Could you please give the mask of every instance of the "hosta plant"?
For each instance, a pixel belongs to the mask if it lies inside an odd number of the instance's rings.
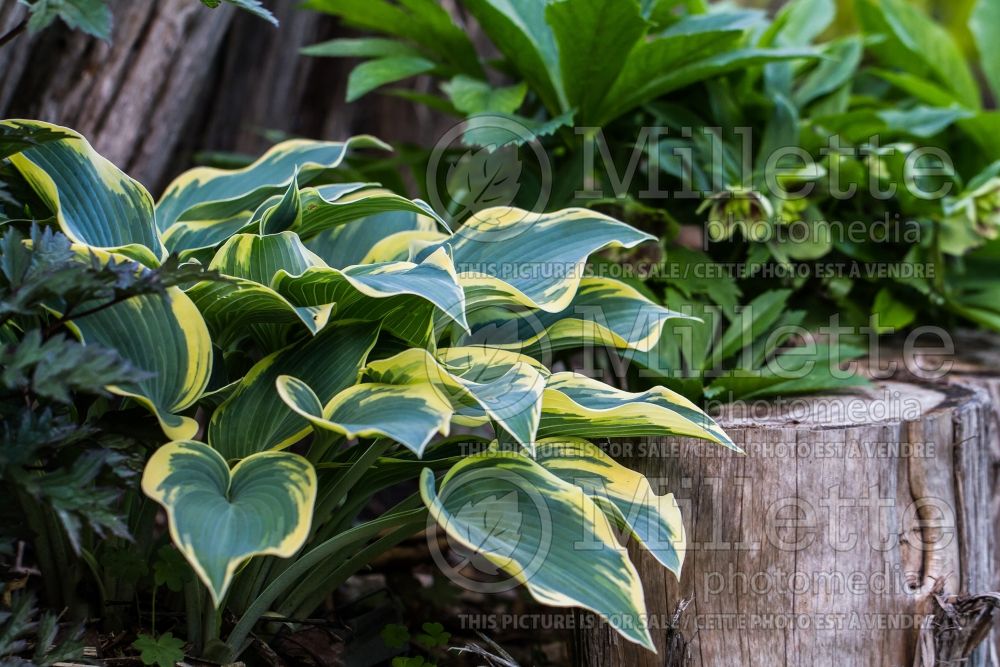
[[[83,261],[126,263],[138,276],[174,261],[210,273],[157,294],[131,298],[78,321],[66,313],[66,325],[84,344],[110,347],[138,371],[106,389],[145,409],[157,422],[164,441],[145,465],[141,489],[166,512],[170,536],[205,588],[185,588],[188,613],[208,605],[207,626],[190,623],[187,639],[215,658],[233,658],[262,618],[299,618],[378,554],[433,520],[456,542],[486,558],[547,604],[583,607],[619,620],[623,636],[650,648],[640,581],[619,539],[621,533],[643,542],[660,562],[677,574],[684,555],[684,530],[674,497],[655,493],[647,480],[612,461],[590,440],[616,436],[684,435],[734,447],[724,433],[695,404],[661,386],[633,394],[566,370],[553,369],[563,351],[593,345],[635,352],[652,350],[673,313],[616,279],[586,275],[587,258],[606,247],[634,247],[653,238],[608,216],[579,208],[539,214],[509,207],[480,210],[453,231],[429,206],[366,183],[340,182],[338,169],[350,150],[386,148],[370,136],[342,142],[288,141],[241,170],[193,169],[174,180],[156,203],[143,187],[113,166],[70,130],[30,121],[5,121],[4,132],[23,141],[9,159],[21,186],[34,192],[33,218],[61,229]],[[372,518],[359,519],[378,493],[391,487],[409,489],[414,495]],[[222,608],[237,621],[222,629]]]

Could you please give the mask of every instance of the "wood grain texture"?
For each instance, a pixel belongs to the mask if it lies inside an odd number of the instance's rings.
[[[894,340],[885,343],[879,351],[880,362],[867,364],[865,370],[872,378],[894,378],[914,381],[956,383],[979,388],[988,396],[991,409],[986,426],[986,436],[990,460],[990,484],[992,491],[989,511],[993,527],[995,545],[1000,545],[1000,334],[971,330],[959,330],[953,334],[945,333],[938,341],[930,337],[922,341],[918,339],[907,345],[905,340]],[[992,566],[993,581],[991,590],[1000,592],[1000,548],[994,550]],[[1000,656],[1000,628],[993,633],[995,655]]]
[[[663,666],[670,618],[680,599],[692,599],[678,624],[688,643],[689,660],[666,664],[721,665],[912,665],[922,618],[931,612],[935,584],[946,593],[989,591],[993,538],[989,517],[990,475],[986,438],[990,416],[988,398],[982,391],[956,385],[925,386],[885,381],[853,394],[819,396],[731,408],[720,417],[726,430],[748,454],[741,457],[700,442],[682,438],[617,444],[621,461],[650,477],[655,490],[676,494],[687,526],[689,546],[680,582],[634,544],[628,545],[642,577],[654,638],[661,655],[651,654],[613,634],[602,621],[597,629],[577,632],[577,664],[587,665]],[[971,664],[985,664],[982,650]]]

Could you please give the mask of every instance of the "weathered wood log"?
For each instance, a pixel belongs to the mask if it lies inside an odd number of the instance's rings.
[[[1000,593],[987,593],[977,595],[935,596],[936,610],[934,614],[925,618],[920,631],[920,637],[914,667],[942,667],[966,664],[968,659],[981,644],[990,631],[1000,604]],[[989,664],[996,664],[997,660],[994,653]]]
[[[935,594],[991,591],[993,538],[988,509],[991,492],[986,437],[990,417],[988,397],[981,391],[961,386],[884,382],[854,393],[728,406],[720,421],[746,453],[744,457],[689,439],[617,443],[621,461],[647,475],[659,491],[675,493],[686,521],[689,545],[680,582],[633,543],[628,546],[644,583],[650,625],[660,655],[655,655],[625,641],[601,621],[577,633],[577,664],[586,665],[662,666],[669,652],[671,664],[718,665],[813,665],[913,665],[923,619],[935,612]],[[675,630],[669,627],[679,601],[691,599]],[[677,629],[687,643],[687,656],[678,656]],[[983,647],[967,664],[985,664]]]
[[[981,388],[990,398],[991,413],[987,425],[987,440],[991,461],[990,483],[993,490],[990,509],[994,530],[994,544],[1000,546],[1000,334],[973,330],[959,330],[953,334],[929,326],[922,337],[917,330],[905,337],[890,341],[880,347],[878,360],[869,360],[863,366],[866,373],[873,378],[955,383]],[[993,569],[994,580],[992,590],[1000,590],[1000,548],[994,550]],[[994,633],[995,649],[1000,656],[1000,631]]]

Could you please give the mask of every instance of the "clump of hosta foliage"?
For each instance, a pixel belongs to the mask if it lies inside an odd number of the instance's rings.
[[[366,562],[431,522],[520,581],[542,602],[580,607],[618,618],[625,637],[650,648],[641,583],[616,535],[620,525],[675,573],[680,572],[685,534],[673,496],[654,493],[646,479],[612,461],[589,440],[617,436],[686,435],[733,447],[724,433],[692,403],[663,387],[632,394],[552,366],[562,352],[592,345],[639,353],[653,348],[673,314],[617,279],[583,276],[589,255],[608,247],[634,247],[653,238],[608,216],[577,208],[542,215],[510,207],[481,210],[453,231],[429,206],[366,183],[340,182],[338,168],[350,150],[387,148],[369,136],[338,142],[288,141],[241,170],[193,169],[172,182],[158,202],[70,130],[27,120],[0,124],[15,147],[5,174],[10,190],[32,200],[22,215],[64,232],[82,267],[121,274],[126,284],[180,271],[182,277],[152,292],[105,301],[101,310],[49,308],[83,354],[110,349],[116,362],[96,382],[115,398],[105,409],[139,408],[160,439],[142,474],[142,491],[166,511],[170,538],[202,585],[158,549],[150,503],[130,495],[128,525],[150,561],[156,558],[152,594],[165,585],[189,614],[185,636],[195,651],[226,660],[244,650],[251,631],[265,614],[301,619]],[[373,519],[358,519],[380,491],[409,482],[417,493]],[[41,247],[10,236],[11,256]],[[24,345],[26,330],[7,324],[4,334]],[[204,626],[194,620],[205,605],[215,610]]]

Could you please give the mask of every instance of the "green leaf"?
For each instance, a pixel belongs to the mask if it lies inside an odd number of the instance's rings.
[[[260,232],[262,235],[275,234],[296,228],[301,224],[303,217],[303,202],[300,195],[297,172],[293,177],[286,191],[277,202],[266,208],[262,205],[263,210],[259,217]],[[252,223],[256,216],[256,212],[251,218]]]
[[[974,117],[974,112],[959,107],[947,108],[941,108],[929,107],[920,105],[910,109],[888,109],[878,112],[878,117],[884,121],[888,127],[894,131],[921,138],[930,138],[940,133],[959,120]]]
[[[402,42],[392,39],[366,37],[364,38],[339,38],[305,47],[300,51],[303,55],[319,57],[382,57],[419,56],[419,52]]]
[[[166,585],[169,590],[176,592],[182,591],[186,583],[192,579],[191,569],[181,553],[170,545],[164,545],[157,550],[157,557],[153,565],[154,573],[154,582],[156,586]]]
[[[1000,0],[977,0],[969,21],[969,28],[974,37],[976,45],[980,58],[980,64],[995,97],[1000,98]]]
[[[465,314],[465,295],[458,282],[451,259],[443,248],[427,256],[418,264],[410,262],[393,262],[357,265],[342,270],[324,267],[313,267],[297,275],[280,270],[271,281],[277,291],[297,307],[312,307],[335,304],[337,318],[384,321],[385,328],[401,339],[420,345],[427,344],[435,313],[441,313],[463,330],[468,330]]]
[[[429,218],[447,230],[449,225],[428,204],[418,199],[412,200],[382,188],[351,188],[347,192],[343,186],[332,185],[306,189],[301,192],[303,214],[301,221],[294,230],[305,240],[325,231],[354,221],[370,218],[386,213],[408,213]]]
[[[580,348],[592,343],[614,349],[651,350],[659,340],[667,320],[685,316],[655,304],[629,285],[613,278],[582,278],[573,300],[565,310],[556,313],[529,311],[503,304],[494,305],[491,292],[479,299],[474,282],[466,286],[471,331],[467,338],[538,357],[561,349]]]
[[[869,385],[871,381],[859,373],[848,374],[836,368],[837,364],[865,355],[868,350],[845,345],[833,346],[824,344],[787,350],[761,370],[737,370],[713,381],[705,391],[706,398],[717,400],[744,400],[791,396],[828,391],[841,391],[849,387]]]
[[[862,59],[863,45],[861,38],[854,36],[849,36],[830,43],[824,47],[824,57],[802,80],[793,93],[793,98],[797,107],[801,108],[823,96],[831,94],[852,80]]]
[[[876,295],[872,308],[872,314],[879,316],[878,333],[883,334],[889,334],[901,331],[915,320],[917,313],[912,307],[894,297],[890,290],[883,288]]]
[[[930,80],[921,76],[904,72],[891,71],[878,68],[870,68],[865,70],[899,88],[919,101],[931,106],[942,107],[950,107],[960,103],[958,98],[953,92]]]
[[[545,13],[546,3],[529,0],[467,0],[466,6],[492,41],[519,74],[538,95],[551,114],[557,114],[569,110],[560,78],[559,57],[554,35],[546,22]]]
[[[306,185],[324,171],[339,166],[350,150],[357,148],[379,148],[388,151],[388,146],[372,137],[362,135],[343,142],[326,142],[302,140],[290,140],[274,146],[261,157],[245,168],[233,170],[201,167],[184,172],[168,186],[156,206],[156,218],[159,229],[166,231],[179,220],[224,220],[254,209],[270,196],[285,192],[297,174],[299,185]]]
[[[177,663],[183,661],[185,655],[183,650],[184,642],[178,638],[174,638],[170,631],[157,638],[147,634],[138,634],[136,639],[131,645],[140,652],[140,658],[143,664],[151,667],[155,665],[159,667],[173,667]]]
[[[147,374],[120,357],[114,350],[106,349],[98,345],[83,345],[62,335],[56,335],[44,340],[40,329],[29,329],[17,343],[0,346],[0,376],[3,386],[12,390],[32,391],[41,397],[71,405],[74,399],[70,392],[103,394],[105,385],[115,385],[129,382]]]
[[[205,322],[192,300],[178,288],[172,286],[163,294],[141,295],[71,321],[67,325],[75,331],[85,344],[95,344],[118,351],[119,355],[149,375],[108,387],[112,393],[133,398],[156,414],[167,437],[182,439],[193,437],[199,428],[195,419],[178,414],[195,403],[207,386],[212,366],[212,343]]]
[[[386,645],[391,648],[402,648],[406,646],[410,639],[410,634],[406,627],[398,624],[389,624],[384,627],[380,633],[381,638]]]
[[[505,207],[487,209],[474,213],[446,243],[451,246],[454,264],[464,287],[472,284],[491,285],[497,294],[507,298],[512,303],[552,312],[563,312],[572,302],[576,294],[587,258],[596,251],[611,247],[630,248],[654,238],[610,217],[585,209],[572,208],[549,214],[528,212],[520,209]],[[535,271],[518,269],[545,265],[558,266],[559,271]],[[504,279],[492,277],[500,274]]]
[[[598,124],[604,125],[632,109],[667,93],[699,82],[733,72],[772,62],[813,58],[817,57],[817,51],[811,48],[782,48],[768,49],[746,48],[717,53],[679,65],[675,62],[679,56],[685,55],[686,43],[670,38],[669,31],[662,37],[643,43],[631,53],[623,71],[606,97]]]
[[[626,437],[648,435],[674,435],[701,438],[720,444],[737,451],[741,451],[713,420],[683,396],[662,387],[657,387],[641,393],[631,393],[616,389],[596,380],[570,372],[554,373],[548,380],[543,399],[542,416],[538,432],[539,438],[574,436],[594,438],[601,437]]]
[[[275,389],[275,382],[280,375],[289,374],[302,378],[326,401],[354,383],[376,339],[377,329],[369,325],[330,325],[312,339],[269,355],[253,366],[233,392],[213,414],[208,426],[208,442],[227,458],[239,458],[258,452],[285,447],[295,443],[309,432],[309,423],[297,415],[280,400]]]
[[[974,77],[959,47],[950,33],[926,15],[920,8],[902,0],[857,0],[857,16],[865,32],[884,35],[889,38],[884,42],[870,45],[870,50],[885,62],[906,72],[920,76],[928,73],[934,76],[941,85],[953,92],[962,105],[977,110],[981,105],[979,90]]]
[[[327,323],[331,307],[324,305],[296,307],[269,286],[280,271],[301,274],[311,267],[323,266],[323,261],[309,251],[292,231],[269,235],[237,234],[229,238],[219,249],[208,267],[230,278],[224,282],[203,281],[190,288],[188,293],[203,315],[217,342],[227,344],[239,339],[242,335],[254,334],[253,325],[264,324],[301,325],[314,334]]]
[[[270,348],[269,340],[259,328],[276,325],[293,329],[302,328],[314,335],[326,326],[333,311],[332,305],[313,307],[297,307],[273,289],[251,280],[229,277],[226,281],[202,281],[191,287],[187,293],[202,315],[215,343],[223,348],[248,336]]]
[[[736,354],[768,331],[786,309],[792,290],[784,289],[765,292],[754,299],[736,312],[730,327],[726,330],[716,348],[719,359],[727,359]]]
[[[156,266],[165,256],[165,250],[159,238],[154,220],[152,198],[142,185],[132,179],[95,151],[81,135],[66,128],[37,121],[3,121],[0,125],[20,129],[32,127],[69,135],[69,138],[37,144],[9,157],[11,162],[55,215],[60,228],[72,241],[94,248],[119,252],[150,266]]]
[[[537,432],[547,371],[539,364],[524,356],[488,347],[457,347],[440,350],[436,358],[424,349],[410,349],[387,359],[371,362],[363,373],[375,383],[398,385],[431,385],[449,405],[455,415],[454,422],[469,426],[479,426],[492,420],[510,434],[522,446],[530,450]]]
[[[805,46],[813,42],[829,27],[836,17],[836,6],[833,0],[798,0],[787,4],[779,11],[768,32],[773,35],[773,39],[769,42],[779,46]]]
[[[334,432],[346,438],[370,438],[385,437],[402,444],[420,456],[435,434],[448,435],[453,411],[449,402],[438,388],[429,383],[399,384],[362,383],[351,386],[338,394],[325,405],[307,383],[293,376],[280,376],[277,381],[278,393],[287,406],[312,424],[315,428]]]
[[[306,7],[339,16],[349,25],[367,31],[390,35],[411,42],[424,52],[433,54],[450,69],[476,76],[483,76],[475,49],[464,26],[458,25],[451,14],[435,0],[406,0],[400,3],[394,3],[383,0],[308,0]]]
[[[652,641],[644,621],[645,607],[641,582],[624,549],[617,542],[605,514],[579,487],[565,482],[524,455],[493,451],[465,458],[449,470],[435,490],[434,473],[428,469],[421,474],[420,493],[431,514],[452,540],[479,554],[524,585],[540,603],[560,607],[581,607],[620,621],[612,626],[627,639],[652,650]]]
[[[163,233],[163,242],[169,252],[185,257],[194,254],[198,251],[215,247],[237,233],[247,229],[251,216],[251,212],[245,211],[228,218],[201,220],[192,220],[178,221]]]
[[[110,6],[103,0],[35,0],[31,2],[22,2],[29,7],[31,14],[28,24],[29,31],[33,34],[47,27],[58,17],[71,29],[77,29],[106,41],[111,38],[112,16]]]
[[[439,647],[443,648],[447,646],[452,634],[445,631],[443,625],[439,623],[425,622],[422,625],[423,633],[417,634],[415,641],[422,646],[428,649]]]
[[[388,56],[365,62],[354,68],[349,75],[347,87],[346,102],[353,102],[373,90],[387,84],[396,82],[410,77],[429,72],[437,66],[434,62],[418,56]]]
[[[277,18],[257,0],[222,0],[267,21],[276,27],[279,25]]]
[[[686,538],[680,510],[672,494],[656,495],[644,476],[619,464],[592,443],[578,438],[549,438],[537,442],[535,461],[551,473],[565,481],[580,487],[601,506],[613,521],[628,528],[631,532],[656,559],[679,578],[686,547]]]
[[[143,492],[165,508],[172,540],[206,586],[216,606],[221,603],[237,569],[247,558],[258,555],[273,555],[287,559],[300,549],[309,534],[317,486],[315,471],[306,459],[287,452],[259,452],[243,459],[231,470],[222,455],[204,443],[187,440],[171,442],[159,448],[147,463],[142,480]]]
[[[464,114],[470,115],[488,112],[506,114],[513,114],[522,104],[527,93],[527,86],[523,83],[512,86],[497,88],[492,87],[489,83],[463,75],[459,75],[444,83],[441,87],[448,96],[455,109]]]
[[[74,138],[74,134],[54,126],[26,121],[15,121],[0,122],[0,160],[12,155],[45,143]]]
[[[399,212],[394,211],[374,215],[344,223],[328,229],[305,241],[307,247],[319,256],[331,267],[340,268],[373,262],[410,259],[409,240],[419,239],[424,240],[443,239],[443,235],[436,232],[437,226],[434,221],[422,215],[405,211]]]
[[[645,33],[647,25],[640,12],[638,0],[559,0],[546,5],[545,16],[558,45],[560,72],[568,106],[577,109],[579,122],[583,125],[591,125],[605,96],[618,76],[631,50]]]
[[[486,146],[493,150],[510,145],[519,146],[533,141],[539,137],[551,135],[561,128],[572,125],[575,111],[570,110],[550,119],[533,119],[513,114],[490,112],[472,115],[466,119],[462,140],[464,144],[472,146]]]
[[[311,268],[324,266],[323,261],[305,247],[296,233],[286,231],[275,234],[237,234],[229,238],[218,250],[209,265],[209,269],[217,271],[223,275],[246,279],[262,285],[270,285],[279,272],[295,275],[300,274]]]

